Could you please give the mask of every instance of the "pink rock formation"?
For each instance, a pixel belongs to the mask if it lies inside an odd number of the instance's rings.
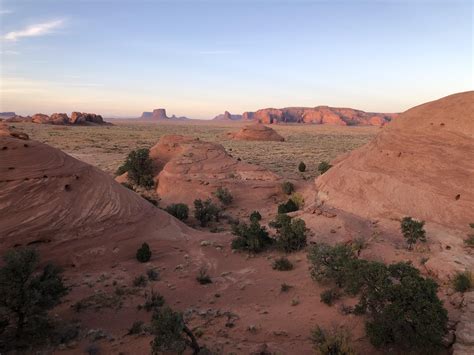
[[[235,140],[258,141],[279,141],[281,142],[285,140],[282,136],[278,134],[275,130],[262,124],[254,124],[248,125],[244,127],[236,133],[228,133],[228,137]]]

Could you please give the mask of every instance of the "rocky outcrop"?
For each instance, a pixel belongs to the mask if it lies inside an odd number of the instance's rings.
[[[468,228],[468,224],[472,222],[472,215],[468,211],[474,211],[474,190],[471,185],[474,177],[474,126],[474,91],[453,95],[415,107],[403,113],[383,130],[372,142],[352,152],[337,162],[329,171],[316,179],[316,186],[320,201],[365,217],[394,219],[409,216],[460,230]]]
[[[453,346],[453,355],[470,355],[474,353],[474,291],[464,294],[464,303],[463,312],[461,316],[458,324],[456,328],[456,340]]]
[[[2,122],[0,122],[0,137],[10,137],[25,140],[29,140],[29,136],[27,134],[13,129],[6,124]]]
[[[159,109],[154,109],[153,112],[143,112],[141,117],[139,118],[142,119],[148,120],[169,121],[184,120],[188,120],[188,118],[183,116],[179,117],[175,116],[174,114],[170,117],[167,116],[166,109],[162,108],[157,108]]]
[[[242,119],[242,115],[232,114],[230,112],[226,111],[225,110],[224,114],[221,114],[213,118],[213,120],[222,121],[231,121],[240,120]]]
[[[166,110],[162,108],[158,108],[160,109],[155,109],[153,110],[151,118],[157,120],[168,119],[168,118],[166,114]]]
[[[151,244],[166,240],[179,240],[188,229],[166,213],[155,207],[137,194],[115,182],[109,175],[50,146],[33,140],[26,141],[12,135],[3,124],[0,128],[0,203],[2,210],[0,217],[0,245],[3,252],[14,247],[32,245],[40,249],[42,257],[60,264],[75,267],[92,264],[100,261],[100,265],[117,260],[121,261],[134,258],[137,246],[145,241]]]
[[[242,115],[242,120],[249,121],[249,120],[253,120],[254,118],[254,112],[244,112]]]
[[[143,112],[140,118],[144,119],[148,119],[152,118],[153,112]]]
[[[6,120],[6,122],[30,122],[40,124],[70,125],[112,125],[109,123],[104,121],[101,115],[90,113],[72,112],[70,119],[66,113],[54,113],[50,116],[40,113],[36,114],[31,117],[29,116],[25,117],[19,116],[15,116],[11,118]]]
[[[157,144],[150,149],[150,156],[153,161],[155,172],[156,192],[165,204],[182,202],[191,205],[196,198],[204,199],[211,198],[218,187],[227,187],[234,197],[234,205],[248,204],[253,210],[268,205],[268,200],[280,192],[278,176],[262,167],[237,160],[227,153],[223,146],[215,143],[205,142],[193,137],[177,135],[167,135],[162,137]],[[118,182],[123,182],[127,180],[127,174],[117,177]]]
[[[273,129],[262,124],[252,124],[244,127],[236,133],[228,133],[228,137],[235,140],[258,141],[277,141],[282,142],[286,140]]]
[[[269,108],[256,111],[252,116],[253,119],[266,124],[285,122],[286,123],[310,123],[314,124],[351,125],[383,125],[396,117],[396,114],[371,113],[347,108],[336,108],[325,106],[319,106],[314,108],[294,107],[279,109]]]

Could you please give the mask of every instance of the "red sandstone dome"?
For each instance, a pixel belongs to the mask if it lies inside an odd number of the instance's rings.
[[[252,124],[244,127],[236,133],[228,133],[229,137],[235,140],[258,141],[279,141],[281,142],[285,140],[282,136],[278,134],[275,130],[262,124]]]
[[[374,141],[338,160],[337,164],[326,173],[316,179],[316,184],[319,199],[323,202],[365,217],[397,218],[409,216],[456,228],[464,229],[474,221],[474,152],[474,92],[470,91],[453,95],[415,107],[403,113],[377,136]]]

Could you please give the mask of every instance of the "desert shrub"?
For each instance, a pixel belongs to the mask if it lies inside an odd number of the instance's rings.
[[[297,205],[293,200],[289,199],[286,203],[279,204],[278,207],[278,214],[282,214],[296,211],[298,210],[298,206]]]
[[[151,293],[146,292],[145,297],[145,301],[143,305],[143,308],[148,312],[149,312],[157,308],[162,307],[165,303],[164,298],[159,293],[152,290]]]
[[[135,321],[132,325],[128,330],[128,335],[133,335],[140,334],[143,330],[144,326],[144,322],[142,321]]]
[[[257,221],[257,222],[261,220],[262,218],[261,214],[257,211],[253,211],[250,215],[249,217],[250,221]]]
[[[260,224],[257,220],[253,220],[249,223],[251,224],[241,223],[233,226],[232,231],[235,236],[237,237],[232,240],[232,249],[239,250],[250,251],[248,252],[258,253],[262,251],[267,247],[272,244],[273,240],[270,238],[268,233],[265,227],[260,225]]]
[[[410,217],[404,217],[401,222],[401,230],[403,235],[406,240],[408,245],[408,249],[412,249],[414,244],[418,241],[426,242],[426,233],[423,227],[424,227],[425,221],[419,221],[415,220]]]
[[[289,259],[285,257],[282,257],[275,259],[273,263],[272,262],[272,267],[274,270],[283,271],[288,271],[293,269],[293,265]]]
[[[294,202],[298,209],[298,210],[302,208],[303,208],[304,204],[304,199],[302,195],[298,193],[294,193],[290,196],[290,200]]]
[[[301,161],[298,166],[299,173],[300,172],[305,172],[306,170],[306,165],[305,163]]]
[[[320,295],[320,301],[330,306],[337,300],[340,298],[340,292],[336,289],[333,288],[322,292]]]
[[[322,161],[318,166],[317,170],[318,170],[321,175],[328,171],[332,166],[331,164],[330,164],[326,161]]]
[[[290,285],[285,283],[282,283],[280,289],[281,292],[288,292],[293,286]]]
[[[153,172],[153,163],[149,156],[149,150],[144,148],[130,152],[124,164],[118,168],[117,175],[121,175],[126,172],[128,173],[128,179],[135,184],[143,187],[148,189],[154,187]]]
[[[454,287],[454,289],[458,292],[465,292],[470,290],[473,286],[473,280],[472,275],[469,271],[465,271],[463,272],[458,272],[455,276],[453,281]]]
[[[233,197],[229,190],[226,188],[219,187],[215,192],[214,194],[218,199],[221,203],[227,206],[231,204],[233,200]]]
[[[159,281],[160,279],[160,277],[159,272],[153,269],[148,269],[147,272],[147,276],[150,281]]]
[[[212,283],[212,280],[208,273],[207,269],[205,267],[201,267],[199,270],[198,275],[196,278],[196,279],[201,285],[208,284]]]
[[[20,347],[27,346],[44,341],[49,335],[52,325],[47,312],[59,303],[62,297],[68,292],[64,284],[60,269],[54,265],[48,264],[41,269],[38,268],[39,256],[36,250],[29,248],[20,248],[5,252],[3,265],[0,269],[0,321],[1,325],[0,334],[5,337],[7,346],[16,346]]]
[[[285,214],[277,214],[277,215],[274,220],[269,222],[269,226],[276,229],[281,228],[283,225],[291,222],[292,217],[289,216]]]
[[[474,247],[474,234],[470,234],[464,241],[465,245],[469,247]]]
[[[200,223],[201,227],[206,227],[212,220],[218,221],[219,217],[220,209],[209,199],[203,201],[198,199],[194,201],[195,214],[194,212],[195,217]]]
[[[149,261],[151,257],[152,253],[150,248],[148,244],[147,243],[143,243],[141,247],[137,250],[136,254],[136,258],[139,262],[144,263]]]
[[[151,328],[151,332],[154,336],[152,343],[151,341],[152,354],[170,353],[175,353],[182,354],[189,345],[193,350],[193,354],[198,354],[201,349],[197,342],[195,337],[191,331],[186,325],[181,314],[168,307],[162,307],[155,310],[152,317]]]
[[[146,277],[143,275],[138,275],[140,276],[136,276],[133,281],[133,286],[138,287],[145,287],[147,285],[148,281],[147,277]]]
[[[283,192],[288,195],[291,195],[295,190],[294,184],[288,181],[286,181],[282,183],[281,187]]]
[[[188,219],[189,212],[189,208],[186,204],[182,203],[178,203],[176,204],[172,204],[166,207],[166,211],[170,214],[182,221],[184,221]]]
[[[279,221],[272,223],[272,226],[276,226],[277,233],[276,234],[276,244],[277,248],[287,253],[297,251],[303,249],[307,244],[307,235],[306,237],[307,230],[305,222],[301,219],[297,218],[287,218],[281,217]]]
[[[331,332],[326,331],[318,326],[311,332],[311,339],[315,347],[321,355],[356,355],[357,353],[351,348],[350,343],[350,339],[349,334],[345,331],[339,331],[335,330]]]

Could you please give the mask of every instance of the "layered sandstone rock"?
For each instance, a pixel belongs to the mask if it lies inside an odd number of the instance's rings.
[[[253,125],[248,125],[244,127],[236,133],[228,133],[228,137],[235,140],[258,141],[279,141],[281,142],[285,140],[282,136],[278,134],[275,130],[262,124],[251,124]]]
[[[101,115],[90,113],[72,112],[70,119],[66,113],[54,113],[50,116],[43,114],[39,113],[32,116],[33,117],[27,116],[26,117],[20,116],[15,116],[11,118],[6,120],[6,122],[30,122],[40,124],[72,125],[110,125],[110,123],[104,121]]]
[[[72,112],[71,117],[69,120],[70,125],[71,124],[84,125],[92,124],[96,124],[100,125],[105,123],[101,115],[93,114],[95,113],[90,113]]]
[[[20,246],[34,245],[40,249],[42,257],[52,260],[63,265],[77,266],[97,262],[103,263],[113,260],[125,260],[134,258],[137,247],[145,241],[155,243],[161,240],[180,238],[189,230],[183,225],[133,192],[117,183],[107,174],[92,166],[75,159],[59,150],[37,141],[18,139],[3,125],[0,129],[0,230],[0,250],[2,255],[8,249]]]
[[[234,204],[239,205],[249,203],[255,208],[267,204],[269,199],[279,193],[279,177],[273,173],[261,167],[239,161],[228,154],[222,145],[203,141],[193,137],[177,135],[162,136],[157,144],[150,149],[150,156],[154,163],[155,172],[156,192],[165,204],[182,202],[191,205],[196,198],[204,199],[211,198],[218,187],[227,187],[234,197]],[[121,182],[126,181],[126,173],[116,179]]]
[[[336,207],[370,218],[397,218],[409,216],[458,229],[465,229],[473,221],[474,199],[474,112],[474,91],[453,95],[415,107],[403,113],[383,130],[372,142],[340,159],[334,167],[316,179],[316,186],[320,200]]]
[[[242,115],[234,114],[229,113],[231,112],[225,111],[224,114],[221,114],[213,118],[213,120],[222,121],[233,121],[240,120],[242,119]]]

